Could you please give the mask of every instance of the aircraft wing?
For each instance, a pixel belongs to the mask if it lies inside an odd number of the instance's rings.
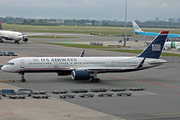
[[[79,70],[83,71],[84,69],[84,71],[95,72],[99,72],[99,73],[103,72],[116,71],[121,71],[135,69],[137,68],[137,66],[135,67],[97,67],[99,68],[95,67],[91,67],[81,68],[76,69],[70,68],[73,70]]]
[[[0,35],[1,38],[9,38],[9,36],[5,35]]]
[[[36,33],[38,34],[33,34],[25,35],[21,35],[25,37],[30,36],[43,35],[48,33]]]

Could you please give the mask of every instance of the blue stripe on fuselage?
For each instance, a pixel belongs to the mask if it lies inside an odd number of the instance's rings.
[[[138,35],[151,36],[157,37],[156,36],[160,33],[147,32],[140,32],[134,31],[132,32]],[[167,38],[168,37],[172,37],[176,38],[180,37],[180,35],[178,34],[168,34]]]

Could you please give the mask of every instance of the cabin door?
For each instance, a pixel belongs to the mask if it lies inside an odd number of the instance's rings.
[[[56,61],[54,61],[54,68],[58,68],[58,62]]]
[[[20,61],[20,68],[24,68],[25,66],[24,60],[22,58]]]
[[[115,67],[115,61],[112,61],[112,67]]]

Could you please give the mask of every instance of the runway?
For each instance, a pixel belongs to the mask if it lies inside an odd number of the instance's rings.
[[[54,73],[28,73],[24,75],[27,81],[26,83],[16,82],[0,82],[5,85],[1,86],[1,88],[8,86],[13,87],[16,89],[21,88],[30,88],[34,90],[41,90],[48,91],[54,89],[67,89],[65,90],[84,88],[84,89],[99,88],[138,87],[142,87],[146,90],[142,92],[135,92],[129,97],[120,97],[116,96],[110,97],[105,97],[101,98],[97,96],[93,98],[84,98],[76,97],[73,99],[60,99],[58,95],[56,95],[49,93],[52,97],[47,101],[39,99],[40,100],[32,100],[29,98],[24,100],[13,100],[5,98],[0,100],[3,104],[6,109],[0,112],[0,119],[4,119],[1,114],[1,113],[8,112],[6,110],[10,110],[10,112],[15,114],[17,119],[33,119],[33,116],[27,115],[22,116],[16,111],[9,109],[4,104],[8,105],[9,102],[15,101],[17,104],[15,109],[23,110],[27,111],[40,110],[39,114],[45,114],[46,119],[58,119],[58,117],[64,119],[88,119],[86,120],[95,119],[99,120],[103,119],[110,119],[145,120],[176,120],[180,119],[180,106],[179,102],[180,94],[180,83],[179,79],[180,59],[177,57],[161,57],[169,62],[164,65],[158,67],[146,70],[136,72],[122,73],[113,73],[101,74],[97,76],[101,79],[101,83],[92,83],[89,81],[76,81],[72,80],[70,76],[58,76]],[[38,43],[41,42],[62,42],[66,41],[75,42],[89,42],[93,40],[102,42],[107,43],[110,39],[113,43],[117,42],[117,38],[115,37],[86,36],[80,36],[79,38],[57,39],[30,39],[30,42],[18,44],[7,42],[1,44],[0,51],[13,51],[19,55],[18,57],[25,56],[79,56],[82,49],[77,48],[73,48],[43,44]],[[122,53],[87,49],[84,56],[135,56],[135,54]],[[18,79],[21,77],[17,74],[9,73],[5,73],[0,70],[0,79]],[[2,56],[0,63],[5,64],[10,58]],[[56,104],[64,105],[64,107],[60,109],[56,108]],[[25,101],[29,102],[29,103],[35,107],[26,106]],[[38,119],[42,119],[45,118],[43,115],[39,115]],[[72,109],[67,109],[65,103],[68,107],[72,107]],[[38,104],[33,103],[32,101],[38,101]],[[23,108],[21,108],[21,101],[22,101]],[[43,113],[42,109],[46,109]],[[49,112],[53,110],[55,113]],[[62,114],[58,116],[58,112]],[[88,112],[94,115],[88,114]]]

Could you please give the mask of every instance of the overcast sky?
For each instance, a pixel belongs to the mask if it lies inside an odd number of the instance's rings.
[[[125,19],[125,0],[0,0],[1,2],[0,12],[0,16],[4,17],[9,16],[15,17],[32,18],[45,18],[49,19],[51,18],[74,19],[93,19],[98,20],[102,19],[111,20],[118,19],[116,20],[124,21]],[[180,0],[127,0],[127,21],[135,20],[137,19],[143,21],[150,20],[154,20],[156,16],[157,18],[158,16],[160,20],[168,20],[168,18],[180,18]]]

